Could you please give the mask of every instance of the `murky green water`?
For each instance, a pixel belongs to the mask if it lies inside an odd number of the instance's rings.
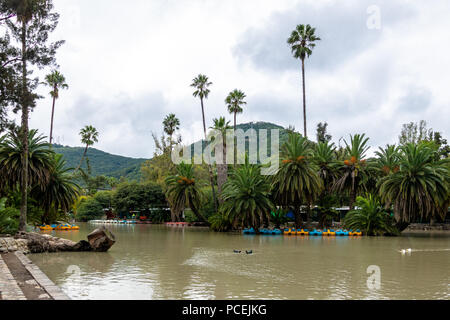
[[[405,236],[394,238],[331,238],[291,236],[246,236],[238,234],[224,234],[210,232],[206,229],[142,225],[112,225],[111,230],[116,234],[117,242],[108,253],[59,253],[30,255],[31,259],[58,285],[73,299],[384,299],[450,299],[450,235],[442,234]],[[76,240],[84,239],[95,226],[81,223],[81,230],[53,232],[58,236]],[[380,267],[381,288],[369,288],[367,268],[372,265]],[[234,249],[243,250],[252,249],[254,253],[250,255],[233,253]],[[412,248],[412,253],[402,255],[398,250]]]

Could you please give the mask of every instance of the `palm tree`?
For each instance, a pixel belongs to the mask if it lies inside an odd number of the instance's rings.
[[[89,125],[88,125],[81,129],[79,134],[81,137],[81,142],[86,145],[85,148],[84,152],[79,165],[76,169],[75,172],[79,170],[80,169],[84,159],[85,158],[89,147],[93,145],[98,142],[98,138],[99,134],[97,130],[93,126]]]
[[[40,207],[44,210],[44,215],[41,222],[46,224],[54,222],[49,220],[51,211],[56,215],[61,209],[64,213],[70,211],[80,194],[80,188],[76,183],[72,181],[72,176],[68,173],[74,168],[67,168],[66,163],[62,155],[54,154],[49,172],[48,182],[43,186],[36,186],[31,190],[31,194],[34,199],[38,199]]]
[[[394,214],[400,230],[406,228],[409,223],[418,218],[426,219],[431,218],[443,217],[447,211],[450,199],[449,195],[450,177],[450,164],[449,159],[434,161],[434,150],[425,143],[413,144],[409,143],[401,147],[401,152],[399,156],[399,170],[382,178],[379,182],[379,190],[382,200],[388,201],[394,205]]]
[[[397,235],[398,231],[394,225],[389,213],[384,210],[379,200],[375,197],[369,194],[367,197],[357,197],[356,202],[358,209],[350,211],[346,216],[344,220],[344,225],[349,229],[356,230],[360,230],[365,234],[371,236],[383,235],[387,234],[392,235]]]
[[[272,188],[275,200],[281,205],[293,207],[295,216],[296,227],[300,227],[302,221],[300,209],[302,204],[310,204],[320,193],[323,187],[322,182],[318,174],[318,169],[313,160],[313,151],[307,138],[295,133],[290,133],[288,140],[282,147],[280,156],[282,160],[281,165],[277,173],[274,177]]]
[[[202,114],[203,124],[205,139],[207,138],[206,133],[206,126],[204,110],[204,104],[203,100],[208,98],[210,91],[208,87],[212,85],[212,82],[209,82],[208,77],[205,75],[199,74],[195,79],[194,77],[191,87],[195,88],[195,90],[193,94],[194,97],[198,97],[200,98]]]
[[[319,222],[319,227],[323,227],[337,215],[337,211],[332,208],[335,203],[335,195],[333,195],[332,188],[333,184],[336,180],[338,163],[336,159],[336,148],[334,144],[327,141],[317,143],[314,149],[314,157],[313,159],[318,168],[318,174],[324,187],[317,200],[317,209],[320,215]]]
[[[222,185],[226,182],[228,174],[228,165],[226,161],[227,154],[226,149],[227,148],[226,137],[227,130],[231,129],[230,121],[226,121],[225,117],[222,117],[213,119],[214,125],[209,128],[215,130],[220,133],[222,138],[223,163],[217,165],[218,173],[217,181],[218,185],[218,190],[219,196],[222,192]],[[223,198],[220,198],[220,201],[223,202]]]
[[[45,137],[41,135],[38,136],[37,130],[30,130],[28,137],[28,166],[24,171],[23,164],[23,156],[24,145],[19,130],[12,130],[0,143],[0,188],[8,188],[13,189],[24,181],[23,173],[27,172],[27,189],[31,186],[37,186],[44,187],[48,182],[52,165],[52,157],[53,153],[50,148],[49,144],[45,142]]]
[[[339,177],[333,185],[333,190],[341,192],[347,190],[349,193],[349,207],[352,211],[356,199],[357,193],[363,190],[367,192],[365,184],[369,178],[371,168],[368,162],[364,159],[369,148],[370,148],[367,144],[369,138],[365,138],[365,134],[355,134],[354,136],[350,135],[350,143],[344,140],[346,146],[345,149],[345,155],[348,159],[343,161],[340,170]]]
[[[53,71],[52,73],[46,76],[45,80],[45,84],[53,89],[50,93],[50,94],[53,99],[52,110],[51,118],[50,139],[49,141],[51,145],[52,143],[53,132],[53,128],[54,112],[56,99],[60,98],[59,97],[59,89],[68,89],[68,86],[65,81],[65,77],[59,72],[57,71]]]
[[[169,137],[170,150],[172,150],[173,144],[173,135],[175,131],[179,129],[180,123],[179,119],[177,118],[175,114],[168,114],[163,121],[163,129],[164,131]]]
[[[385,149],[379,147],[379,150],[374,153],[378,156],[376,161],[379,168],[382,174],[386,175],[397,172],[399,169],[399,148],[394,145],[387,145]]]
[[[195,97],[200,97],[202,116],[204,133],[205,141],[207,140],[206,126],[204,108],[204,104],[203,100],[208,98],[210,91],[208,87],[212,85],[207,76],[200,74],[195,78],[194,77],[191,87],[195,88],[193,95]],[[215,210],[217,213],[217,202],[214,185],[214,179],[211,164],[208,165],[211,186],[214,205]]]
[[[236,131],[237,121],[237,114],[239,114],[243,112],[242,106],[246,105],[247,104],[244,100],[246,97],[245,93],[240,90],[236,89],[231,92],[230,92],[225,101],[226,102],[229,113],[234,115],[234,131]],[[235,146],[234,151],[234,166],[236,165],[237,161],[237,149]],[[234,139],[234,143],[236,146],[236,139]]]
[[[330,193],[332,185],[336,178],[336,159],[335,154],[336,148],[334,144],[327,141],[324,142],[319,142],[316,146],[314,150],[314,161],[319,168],[319,172],[318,173],[324,184],[324,189]]]
[[[304,62],[306,57],[310,57],[315,46],[315,42],[321,40],[320,38],[315,35],[315,28],[312,28],[308,23],[306,26],[300,23],[292,32],[290,36],[287,41],[291,48],[292,53],[295,59],[301,59],[302,65],[302,75],[303,97],[303,109],[304,131],[304,136],[307,137],[306,118],[306,99],[305,76],[305,66]]]
[[[201,205],[205,197],[195,180],[194,168],[192,164],[186,164],[183,162],[176,167],[177,173],[178,174],[167,177],[165,181],[167,188],[166,195],[169,202],[177,212],[181,212],[188,206],[199,220],[209,224],[208,222],[199,211]]]
[[[225,217],[241,226],[248,227],[253,227],[258,233],[260,225],[265,221],[269,221],[271,211],[274,207],[270,199],[270,184],[265,177],[261,176],[260,166],[256,165],[250,165],[247,157],[246,164],[235,169],[229,179],[224,185],[222,196],[224,201],[221,209]]]
[[[42,8],[46,6],[46,0],[15,0],[9,4],[9,7],[16,16],[18,21],[21,25],[20,29],[21,47],[21,90],[19,104],[21,107],[22,114],[21,119],[21,135],[22,143],[21,143],[23,154],[21,167],[23,171],[20,175],[22,179],[20,186],[21,196],[21,206],[19,224],[19,231],[25,231],[27,222],[27,205],[29,181],[28,173],[29,163],[29,144],[29,126],[28,122],[29,116],[29,110],[32,105],[32,101],[36,96],[31,93],[29,89],[27,60],[29,60],[27,46],[27,41],[28,23],[32,20],[34,16],[39,16]]]
[[[234,115],[234,130],[236,130],[236,124],[237,126],[236,120],[237,114],[239,114],[243,112],[242,106],[246,105],[248,103],[244,101],[246,97],[245,93],[240,90],[236,89],[231,92],[230,92],[225,101],[226,102],[229,113]]]

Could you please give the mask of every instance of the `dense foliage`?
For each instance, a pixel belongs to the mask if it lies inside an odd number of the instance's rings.
[[[354,231],[356,230],[360,230],[365,234],[370,236],[385,235],[395,235],[399,233],[394,225],[394,221],[390,215],[382,206],[379,200],[375,197],[369,194],[366,198],[362,197],[358,197],[356,200],[356,205],[357,209],[351,211],[345,216],[344,224],[347,228]]]

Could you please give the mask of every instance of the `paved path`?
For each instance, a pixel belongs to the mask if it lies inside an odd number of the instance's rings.
[[[25,296],[15,280],[6,264],[0,254],[0,299],[7,300],[26,300]]]
[[[57,286],[35,265],[20,251],[15,251],[17,252],[0,255],[0,299],[7,300],[69,300],[69,297]]]

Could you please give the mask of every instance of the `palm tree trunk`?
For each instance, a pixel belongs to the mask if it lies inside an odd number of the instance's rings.
[[[236,167],[237,161],[237,140],[235,135],[233,140],[234,146],[234,160],[233,158],[234,163],[234,167]],[[234,133],[236,136],[236,129],[237,123],[236,118],[237,120],[237,114],[238,113],[234,112]]]
[[[212,192],[213,200],[214,204],[215,212],[217,212],[217,202],[214,185],[214,179],[213,175],[212,166],[210,163],[208,166],[209,171],[210,181]],[[201,98],[202,117],[203,121],[203,125],[204,131],[205,141],[207,141],[207,136],[205,119],[204,110],[203,98]]]
[[[51,120],[50,137],[49,142],[50,140],[50,145],[52,144],[53,128],[54,117],[54,113],[56,97],[54,95],[53,100],[52,109]],[[54,89],[55,91],[56,89],[56,84]]]
[[[227,166],[226,159],[227,154],[226,151],[226,143],[225,141],[226,137],[224,133],[223,135],[223,163],[218,165],[218,191],[219,195],[218,198],[220,205],[224,202],[220,195],[221,195],[222,191],[222,187],[225,182],[226,182],[227,178],[228,164]]]
[[[75,172],[79,170],[81,167],[84,159],[87,153],[88,147],[88,145],[86,145],[84,152],[79,165],[76,169]]]
[[[304,59],[302,59],[302,78],[303,96],[303,111],[304,129],[304,137],[307,138],[307,134],[306,119],[306,97],[305,78],[305,74]]]
[[[19,231],[26,231],[27,217],[27,208],[28,186],[28,155],[29,151],[28,144],[28,133],[29,129],[28,126],[29,108],[28,110],[29,100],[27,78],[26,51],[26,35],[27,29],[25,19],[22,22],[22,84],[22,111],[21,128],[23,148],[22,165],[22,179],[20,188],[21,190],[21,206],[19,222]]]
[[[355,181],[354,172],[352,172],[352,186],[350,194],[350,200],[349,207],[350,211],[353,210],[355,201],[356,201],[356,192]]]
[[[294,208],[295,222],[296,228],[300,228],[302,223],[302,220],[300,206],[299,204],[296,204]]]
[[[192,203],[192,199],[190,197],[189,199],[190,207],[193,212],[195,215],[200,221],[206,223],[209,227],[209,223],[206,219],[197,209]]]

